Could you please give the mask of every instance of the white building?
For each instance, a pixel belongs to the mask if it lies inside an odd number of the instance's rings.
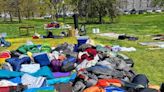
[[[128,10],[128,11],[133,9],[140,10],[151,10],[149,9],[153,10],[160,9],[162,8],[156,7],[152,7],[152,2],[151,4],[152,0],[119,0],[119,8],[123,10]]]

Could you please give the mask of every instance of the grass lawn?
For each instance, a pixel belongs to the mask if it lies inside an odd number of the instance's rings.
[[[158,84],[158,85],[164,82],[164,76],[163,78],[164,72],[164,68],[163,70],[164,62],[164,49],[160,50],[153,50],[153,51],[146,49],[149,47],[139,45],[139,42],[143,42],[147,41],[149,42],[153,41],[150,36],[145,36],[148,35],[163,33],[164,35],[164,14],[153,14],[151,15],[134,15],[122,16],[120,17],[120,21],[119,23],[109,24],[90,24],[86,26],[88,35],[98,43],[109,45],[117,45],[131,47],[131,46],[136,48],[138,50],[135,52],[122,52],[134,60],[135,64],[134,71],[135,69],[137,73],[142,73],[147,75],[150,80],[151,84]],[[50,20],[42,20],[36,19],[34,20],[24,20],[23,23],[19,24],[15,23],[16,24],[8,24],[0,23],[0,34],[1,32],[5,32],[9,35],[8,36],[7,40],[13,42],[12,47],[6,48],[4,48],[0,47],[0,51],[2,50],[9,49],[11,50],[26,42],[26,40],[31,40],[31,37],[20,38],[19,35],[18,27],[23,24],[28,24],[35,25],[37,32],[45,35],[45,32],[43,28],[43,24],[50,22]],[[92,28],[96,28],[94,27],[100,28],[101,33],[102,32],[109,32],[124,33],[128,35],[133,35],[139,37],[139,41],[134,41],[122,40],[122,41],[111,38],[105,37],[101,37],[94,34],[92,34]],[[65,38],[61,40],[56,39],[32,40],[35,43],[42,43],[46,42],[50,44],[52,46],[54,46],[65,41],[73,43],[75,43],[75,38]],[[69,18],[66,21],[72,24],[72,20],[74,20]],[[107,17],[103,19],[107,20]],[[53,33],[57,33],[55,32],[60,33],[56,31]]]

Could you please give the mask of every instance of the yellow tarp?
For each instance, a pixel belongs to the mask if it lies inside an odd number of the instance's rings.
[[[43,39],[39,39],[25,38],[19,38],[5,39],[10,42],[11,42],[11,46],[6,49],[9,50],[15,50],[20,46],[24,44],[26,44],[27,41],[31,41],[35,44],[48,44],[52,47],[54,47],[58,45],[59,44],[63,44],[61,43],[68,42],[70,44],[76,44],[77,43],[77,39],[74,37],[64,37],[66,38],[55,39],[49,38]]]

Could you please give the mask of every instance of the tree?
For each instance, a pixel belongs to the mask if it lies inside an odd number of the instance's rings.
[[[117,7],[116,9],[117,5],[116,7],[117,0],[71,0],[71,4],[73,4],[75,10],[74,11],[78,12],[80,16],[84,16],[86,20],[89,19],[93,19],[91,18],[95,19],[96,16],[98,18],[98,22],[101,23],[103,23],[102,17],[106,16],[107,15],[111,18],[111,22],[114,22],[114,18],[116,18],[117,14],[116,15],[117,11]]]
[[[22,2],[20,6],[21,7],[22,15],[23,16],[24,16],[29,19],[31,16],[34,17],[34,13],[38,11],[37,10],[38,5],[36,4],[38,4],[38,0],[22,0]]]
[[[111,23],[115,22],[116,17],[119,15],[119,12],[117,8],[117,3],[116,5],[117,0],[108,0],[110,1],[107,0],[108,2],[106,6],[108,6],[107,9],[108,14],[111,20]]]
[[[164,7],[164,0],[153,0],[152,3],[152,4],[154,7],[159,6],[160,7]]]
[[[39,4],[40,4],[39,8],[41,15],[43,15],[47,13],[49,13],[52,17],[51,18],[53,21],[56,16],[56,20],[57,22],[58,18],[56,15],[57,15],[57,14],[59,10],[59,8],[63,7],[61,6],[62,4],[62,0],[39,0]],[[44,8],[43,9],[43,7],[44,7]],[[45,13],[45,11],[46,11],[46,12]]]
[[[8,14],[10,17],[10,22],[14,21],[13,20],[12,15],[13,15],[14,7],[14,0],[1,0],[0,3],[1,8],[0,6],[0,12],[3,12],[4,16],[4,22],[8,21],[7,20],[7,18],[6,18]]]
[[[46,4],[45,3],[43,0],[38,0],[37,6],[36,10],[37,8],[37,12],[40,18],[41,17],[45,15],[46,15],[46,13],[48,5]]]
[[[106,0],[96,0],[98,1],[97,4],[96,8],[98,12],[99,19],[99,23],[100,23],[104,22],[102,21],[102,17],[105,16],[105,15],[107,12],[105,8],[106,8]]]
[[[0,3],[0,11],[3,12],[4,17],[3,15],[4,19],[5,22],[6,20],[6,12],[7,14],[6,9],[7,2],[5,0],[1,0]]]
[[[20,6],[22,2],[21,0],[15,0],[15,4],[14,5],[16,6],[14,6],[16,10],[19,22],[20,24],[22,22],[21,17]]]

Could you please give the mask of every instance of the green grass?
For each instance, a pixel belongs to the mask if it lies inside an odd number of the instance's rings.
[[[87,34],[98,43],[109,45],[117,45],[129,47],[134,47],[138,50],[135,52],[122,52],[134,60],[135,64],[134,70],[138,73],[142,73],[147,75],[150,80],[151,85],[152,84],[158,84],[158,85],[164,82],[164,76],[163,78],[164,70],[163,68],[164,64],[164,49],[160,50],[148,50],[148,47],[139,45],[139,42],[147,42],[155,41],[151,39],[151,36],[147,36],[145,35],[160,34],[164,34],[164,14],[156,14],[148,15],[144,14],[146,15],[134,15],[120,16],[120,19],[118,23],[110,24],[89,24],[85,27],[87,27]],[[18,27],[23,24],[28,24],[35,25],[37,32],[41,34],[45,35],[45,31],[43,28],[43,24],[50,22],[50,20],[46,20],[37,19],[33,20],[24,20],[23,23],[19,24],[16,23],[12,24],[8,24],[0,23],[0,33],[3,32],[7,32],[9,38],[15,38],[20,39],[19,34]],[[109,32],[124,33],[128,35],[133,35],[139,37],[139,41],[133,41],[123,40],[121,41],[116,39],[105,37],[101,37],[94,34],[92,34],[92,29],[96,27],[100,29],[100,32],[105,33],[105,32]],[[31,39],[28,37],[24,37],[26,38],[24,41],[17,43],[15,41],[11,42],[16,45],[16,47],[4,48],[0,48],[0,51],[6,49],[13,49],[17,47],[28,39]],[[65,20],[67,23],[71,23],[72,26],[73,20],[74,19],[69,18]],[[63,41],[57,40],[55,41],[51,39],[50,39],[46,41],[47,42],[52,43],[58,41],[62,42]],[[66,39],[68,38],[62,40],[65,41],[72,42],[72,39]],[[46,42],[42,40],[41,40],[40,39],[39,43]],[[105,21],[109,20],[108,18],[104,18]],[[54,31],[55,35],[56,34],[60,32]],[[62,21],[62,18],[58,20]],[[37,43],[39,42],[35,41],[33,41]],[[82,23],[82,20],[79,21]],[[11,39],[7,40],[11,41]],[[31,35],[32,37],[32,32]]]

